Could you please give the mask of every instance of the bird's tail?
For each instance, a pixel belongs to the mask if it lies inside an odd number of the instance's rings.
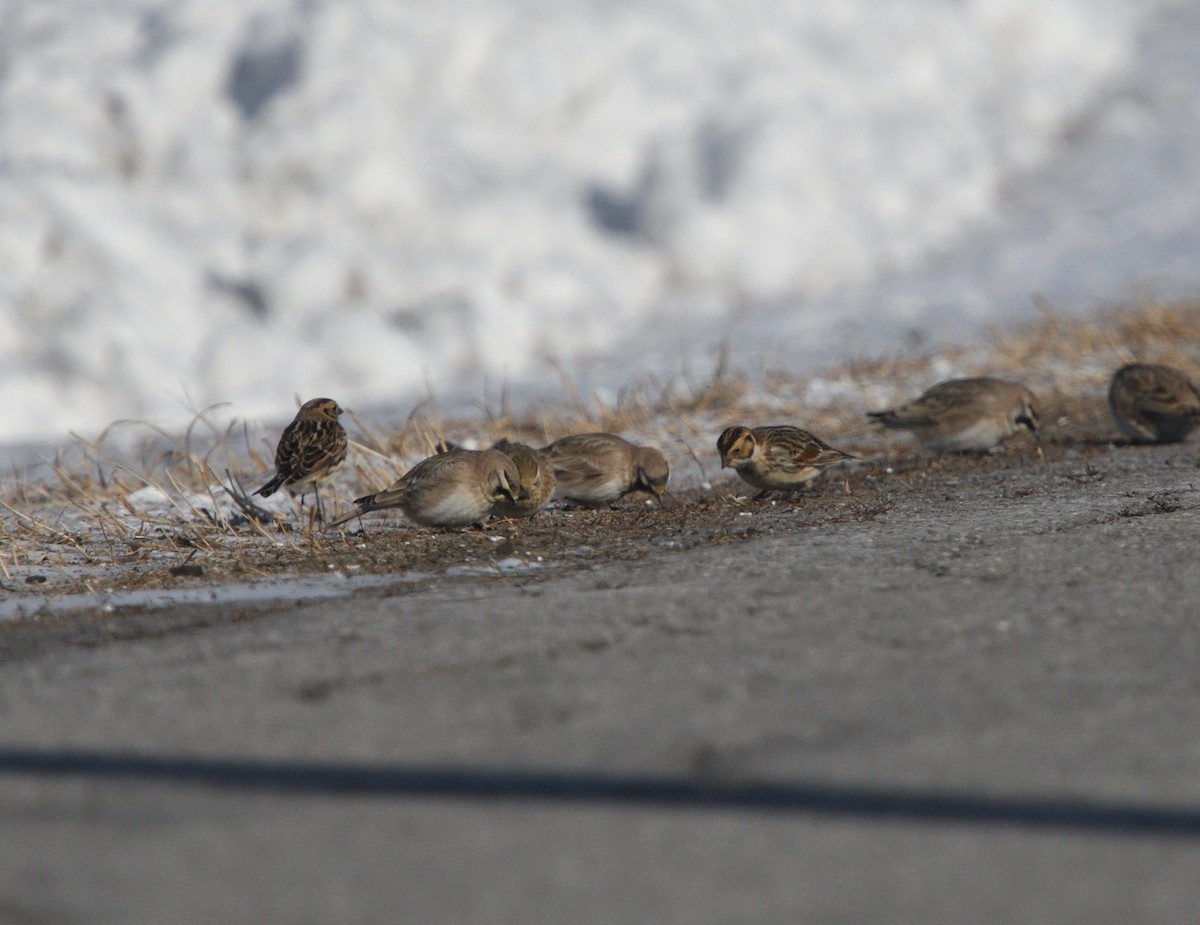
[[[363,512],[356,508],[356,509],[330,522],[327,526],[330,528],[336,527],[358,516]]]
[[[272,479],[251,494],[264,497],[268,497],[278,490],[282,486],[285,479],[281,474],[276,474]]]
[[[328,526],[332,528],[364,514],[382,508],[391,507],[395,504],[382,504],[376,503],[380,492],[354,499],[354,509],[348,513],[332,521]]]

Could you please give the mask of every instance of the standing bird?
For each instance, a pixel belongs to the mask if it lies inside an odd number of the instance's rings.
[[[1038,402],[1034,395],[1021,384],[989,377],[950,379],[934,386],[912,401],[892,409],[867,413],[886,427],[910,430],[922,445],[936,452],[963,451],[988,451],[1023,427],[1036,435],[1039,419]]]
[[[663,454],[656,448],[637,446],[616,435],[605,433],[586,433],[565,436],[540,450],[550,465],[557,482],[553,497],[587,505],[598,505],[613,502],[631,492],[646,491],[661,502],[669,479],[669,465]]]
[[[733,468],[742,480],[760,490],[755,500],[760,499],[771,491],[792,491],[800,488],[807,482],[815,478],[828,466],[857,457],[832,447],[808,431],[788,425],[748,427],[738,425],[727,428],[718,438],[717,446],[723,468]]]
[[[519,518],[529,517],[545,508],[553,495],[557,482],[553,469],[545,456],[539,451],[525,444],[502,439],[491,447],[507,455],[515,464],[519,475],[519,493],[513,501],[505,500],[497,503],[492,511],[496,517]]]
[[[479,451],[451,449],[421,461],[390,486],[382,491],[355,499],[356,509],[331,523],[333,527],[371,511],[398,507],[407,518],[422,526],[460,528],[480,522],[491,513],[498,503],[515,501],[519,494],[520,476],[516,464],[504,453],[491,449]]]
[[[284,430],[278,443],[275,455],[276,474],[253,494],[267,498],[283,486],[293,495],[300,494],[302,506],[306,489],[311,486],[316,496],[317,520],[323,523],[324,517],[319,491],[319,483],[329,478],[346,460],[348,445],[346,433],[338,418],[344,411],[333,399],[317,398],[305,402]]]
[[[1184,373],[1172,367],[1147,364],[1131,364],[1118,369],[1113,376],[1108,395],[1109,407],[1119,428],[1132,441],[1138,443],[1169,443],[1183,441],[1200,423],[1200,391]]]

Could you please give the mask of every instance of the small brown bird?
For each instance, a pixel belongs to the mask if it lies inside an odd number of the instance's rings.
[[[519,476],[519,493],[515,500],[498,502],[492,511],[495,516],[509,518],[522,518],[531,516],[542,510],[552,498],[557,482],[553,469],[544,455],[539,451],[525,444],[502,439],[494,444],[492,448],[504,453],[515,463]]]
[[[867,414],[886,427],[909,430],[926,447],[937,452],[988,451],[1023,427],[1036,435],[1039,419],[1038,401],[1022,384],[988,377],[950,379],[933,386],[916,399],[899,407]]]
[[[451,449],[421,461],[390,486],[382,491],[355,499],[356,510],[330,523],[331,528],[370,511],[399,507],[407,518],[422,526],[459,528],[480,522],[490,514],[497,503],[516,501],[519,494],[520,476],[516,464],[504,453],[491,449],[479,451]]]
[[[300,494],[302,505],[306,489],[311,486],[315,494],[318,521],[323,522],[324,517],[319,491],[319,483],[329,478],[346,461],[348,444],[346,433],[338,418],[344,410],[332,399],[318,398],[305,402],[284,430],[278,443],[275,455],[276,474],[253,494],[267,498],[283,486],[293,495]]]
[[[1110,409],[1119,428],[1131,441],[1139,443],[1169,443],[1183,441],[1200,423],[1200,389],[1182,372],[1170,366],[1146,364],[1130,364],[1118,369],[1113,375],[1108,396]]]
[[[663,454],[656,448],[637,446],[616,435],[605,433],[584,433],[564,437],[543,448],[541,452],[549,462],[557,482],[553,497],[585,505],[600,505],[613,502],[631,492],[644,491],[661,502],[669,479],[669,465]]]
[[[759,490],[756,501],[771,491],[792,491],[800,488],[807,482],[815,478],[828,466],[857,457],[832,447],[808,431],[788,425],[752,427],[739,426],[728,427],[718,438],[717,445],[723,468],[733,468],[742,480]]]

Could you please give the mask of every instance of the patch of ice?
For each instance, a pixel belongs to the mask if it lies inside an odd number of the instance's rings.
[[[495,564],[495,569],[502,573],[512,573],[537,570],[543,566],[539,561],[529,561],[516,557],[507,557],[497,561]]]

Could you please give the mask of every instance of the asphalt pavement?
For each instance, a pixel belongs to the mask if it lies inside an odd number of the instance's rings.
[[[347,601],[302,601],[238,609],[195,606],[145,615],[129,639],[63,632],[0,663],[0,923],[278,923],[405,922],[502,923],[1141,923],[1194,921],[1200,901],[1200,495],[1194,446],[1111,451],[933,483],[870,519],[778,530],[745,540],[621,562],[498,577],[470,573],[362,593]]]

